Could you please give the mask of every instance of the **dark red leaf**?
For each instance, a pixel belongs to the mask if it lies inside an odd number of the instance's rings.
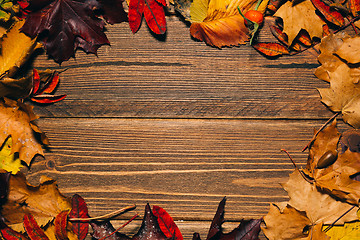
[[[4,226],[2,226],[0,231],[3,238],[3,239],[8,240],[29,240],[24,235],[20,233],[15,231],[4,224]]]
[[[276,43],[257,43],[252,45],[256,50],[265,55],[271,57],[279,56],[289,54],[289,49],[280,44]]]
[[[128,17],[127,14],[124,9],[123,4],[124,0],[98,0],[101,4],[101,8],[104,12],[102,15],[107,22],[111,24],[119,23],[128,21]]]
[[[106,238],[106,240],[128,240],[131,239],[127,236],[121,233],[117,232],[115,234],[111,234],[115,231],[115,229],[109,221],[101,221],[103,222],[95,221],[91,221],[90,224],[93,230],[93,233],[91,234],[93,239],[97,239],[97,240]]]
[[[158,206],[153,206],[153,213],[157,218],[160,228],[165,235],[169,238],[173,239],[182,240],[183,238],[182,234],[170,215],[162,208]]]
[[[207,240],[259,240],[260,226],[262,219],[254,220],[242,220],[237,228],[236,228],[229,233],[224,234],[222,230],[222,225],[224,222],[224,209],[226,201],[226,198],[222,198],[224,199],[220,202],[216,213],[211,224],[207,238]],[[200,239],[200,236],[196,236],[194,233],[193,239]]]
[[[67,95],[56,95],[58,96],[44,94],[44,95],[33,96],[31,99],[31,101],[38,103],[45,104],[49,104],[53,103],[58,102],[64,99]]]
[[[5,172],[0,173],[0,198],[1,200],[5,200],[6,199],[8,195],[9,185],[9,179],[11,175],[11,173],[9,172]]]
[[[45,235],[44,231],[40,228],[35,219],[31,214],[25,214],[23,223],[24,225],[24,227],[28,235],[31,240],[49,240],[47,236]]]
[[[360,9],[360,0],[349,0],[347,1],[348,9],[350,9],[353,16],[356,17],[359,15]]]
[[[80,195],[76,194],[72,197],[72,208],[69,214],[69,218],[89,218],[88,211],[88,209],[85,201]],[[83,240],[87,236],[89,227],[89,223],[88,222],[74,221],[73,223],[72,221],[72,226],[73,232],[77,235],[79,240]]]
[[[66,240],[68,239],[67,232],[67,223],[68,211],[63,211],[57,215],[54,222],[55,228],[55,233],[57,240]]]
[[[342,135],[339,142],[343,153],[348,149],[352,152],[356,152],[360,153],[360,130],[358,129],[354,129],[344,132]]]
[[[37,11],[30,12],[22,29],[23,32],[32,37],[35,37],[40,34],[44,37],[41,40],[48,54],[53,57],[56,62],[60,63],[67,60],[74,55],[76,49],[81,48],[88,53],[96,53],[98,48],[102,45],[110,43],[103,31],[105,25],[104,21],[96,17],[92,10],[100,7],[96,1],[78,0],[56,0],[54,1],[49,1],[48,4],[41,9]]]
[[[143,14],[149,27],[154,33],[159,34],[164,34],[166,30],[166,25],[165,12],[163,6],[165,6],[165,0],[158,1],[154,0],[130,0],[128,13],[129,25],[133,33],[137,32],[140,26]]]
[[[142,224],[138,232],[133,236],[132,240],[166,240],[167,238],[166,236],[161,230],[156,217],[152,212],[149,204],[147,204],[145,208],[145,212]]]
[[[342,26],[346,23],[345,22],[344,18],[340,13],[324,3],[320,0],[311,0],[311,1],[315,7],[325,18],[325,19],[334,24],[341,27]]]

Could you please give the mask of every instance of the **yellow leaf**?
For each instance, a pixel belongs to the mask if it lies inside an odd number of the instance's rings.
[[[322,37],[324,21],[323,21],[316,15],[315,10],[316,10],[310,0],[306,0],[294,5],[291,0],[282,5],[274,15],[275,16],[282,18],[284,23],[284,27],[283,32],[287,34],[288,40],[289,45],[291,45],[293,41],[296,37],[300,31],[302,29],[306,30],[309,34],[311,38],[316,37],[320,38]]]
[[[360,222],[358,221],[350,223],[346,223],[342,226],[334,226],[327,231],[326,234],[332,238],[329,240],[353,240],[360,239]],[[326,227],[328,226],[323,226],[323,231]]]
[[[0,40],[1,51],[0,58],[0,76],[4,74],[4,73],[8,73],[8,76],[13,76],[17,69],[28,59],[31,54],[38,46],[36,42],[36,39],[32,39],[24,34],[25,33],[20,32],[20,28],[24,25],[24,20],[22,21],[15,22],[7,32]]]
[[[12,150],[12,139],[10,135],[4,143],[0,151],[0,168],[12,173],[12,174],[16,174],[22,166],[20,159],[17,156]]]

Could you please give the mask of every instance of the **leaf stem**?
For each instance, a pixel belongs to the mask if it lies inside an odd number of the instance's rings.
[[[297,170],[303,178],[306,181],[312,184],[313,184],[313,181],[307,178],[303,172],[298,168],[295,162],[292,158],[290,154],[289,154],[287,150],[283,149],[281,149],[281,151],[286,153],[293,164],[295,168],[295,170]]]
[[[127,211],[132,210],[136,208],[136,205],[131,205],[116,211],[100,216],[96,217],[88,218],[71,218],[67,220],[72,221],[86,221],[97,220],[101,220],[108,219],[123,213]]]
[[[126,226],[127,225],[137,217],[139,216],[139,214],[135,214],[133,217],[124,224],[118,228],[110,234],[109,235],[99,239],[99,240],[103,240],[111,236],[117,232],[122,228]]]

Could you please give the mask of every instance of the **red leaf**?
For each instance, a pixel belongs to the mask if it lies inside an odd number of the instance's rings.
[[[31,101],[38,103],[47,104],[58,102],[64,99],[67,95],[59,95],[57,96],[44,94],[44,95],[33,96],[31,99]]]
[[[271,57],[279,56],[289,54],[289,49],[280,44],[276,43],[257,43],[253,45],[252,45],[256,50],[265,55]]]
[[[1,222],[1,229],[0,231],[3,238],[3,239],[8,240],[28,240],[25,236],[20,233],[15,231],[7,226],[5,223]]]
[[[38,91],[40,86],[40,77],[38,71],[35,69],[33,69],[33,85],[32,94],[37,94]]]
[[[67,232],[67,221],[68,211],[64,211],[60,213],[56,216],[54,223],[55,227],[55,233],[57,240],[66,240],[68,239]]]
[[[96,53],[98,48],[102,45],[110,43],[103,31],[105,25],[104,21],[96,17],[93,11],[94,9],[99,8],[99,3],[95,1],[79,0],[55,0],[53,1],[48,1],[46,6],[39,10],[34,9],[30,12],[22,29],[23,32],[32,37],[36,37],[40,34],[44,36],[41,40],[48,54],[53,57],[56,62],[60,63],[67,60],[74,55],[76,49],[81,48],[88,53]]]
[[[182,234],[170,215],[162,208],[158,206],[153,206],[153,214],[158,218],[157,220],[159,224],[160,228],[165,235],[169,238],[178,240],[182,240],[183,238]]]
[[[298,40],[304,45],[308,47],[309,47],[313,44],[312,43],[311,39],[307,31],[303,30],[301,30],[298,35],[297,37],[297,41]]]
[[[71,218],[87,218],[89,217],[88,213],[88,209],[85,201],[80,195],[76,194],[72,197],[72,208],[69,214],[70,219]],[[88,222],[87,222],[76,221],[72,223],[73,231],[78,237],[79,240],[84,240],[88,233],[89,226]]]
[[[356,17],[359,15],[360,9],[360,0],[349,0],[347,1],[348,9],[350,9],[353,16]]]
[[[343,16],[338,12],[320,0],[311,0],[311,1],[317,10],[321,12],[321,13],[325,18],[325,19],[334,24],[341,27],[342,26],[345,24],[345,21]]]
[[[143,14],[149,27],[154,33],[159,34],[164,34],[166,30],[166,25],[165,12],[163,6],[165,6],[165,0],[158,1],[154,0],[130,0],[129,7],[128,15],[129,21],[129,25],[133,33],[137,32],[140,26]]]
[[[54,72],[52,76],[50,76],[50,77],[45,85],[39,92],[37,95],[40,95],[45,93],[48,94],[52,93],[56,88],[58,85],[60,80],[59,75],[57,72]]]
[[[44,231],[40,228],[35,219],[31,214],[25,214],[23,223],[24,225],[24,227],[28,235],[31,240],[49,240],[47,236],[45,235]]]

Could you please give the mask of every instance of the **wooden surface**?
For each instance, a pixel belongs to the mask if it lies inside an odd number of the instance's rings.
[[[259,218],[267,213],[270,202],[287,201],[287,196],[278,183],[285,181],[293,166],[281,149],[287,149],[299,164],[305,163],[307,154],[300,151],[312,137],[314,127],[318,128],[333,114],[321,103],[316,87],[327,87],[327,83],[317,80],[313,73],[318,64],[315,51],[311,50],[295,56],[288,56],[273,60],[266,59],[249,46],[234,48],[214,49],[191,39],[188,27],[176,17],[168,17],[168,33],[164,39],[156,39],[148,30],[144,24],[138,33],[133,35],[126,23],[108,27],[108,35],[112,45],[99,48],[98,57],[78,51],[75,58],[59,66],[44,55],[37,56],[33,65],[39,69],[69,69],[61,74],[61,84],[56,94],[68,94],[64,101],[44,107],[35,107],[35,112],[40,115],[39,127],[47,133],[52,146],[43,159],[39,157],[35,159],[28,173],[33,183],[43,174],[56,178],[62,192],[69,196],[78,193],[86,199],[92,216],[104,214],[134,203],[138,206],[136,211],[142,214],[146,203],[162,206],[174,217],[186,239],[191,239],[194,231],[200,232],[204,240],[219,202],[226,195],[227,201],[225,218],[232,222],[224,229],[230,231],[243,218]],[[125,232],[134,233],[140,223],[138,219]],[[119,218],[128,219],[134,213],[127,213]],[[265,34],[262,39],[268,40],[270,36]]]

